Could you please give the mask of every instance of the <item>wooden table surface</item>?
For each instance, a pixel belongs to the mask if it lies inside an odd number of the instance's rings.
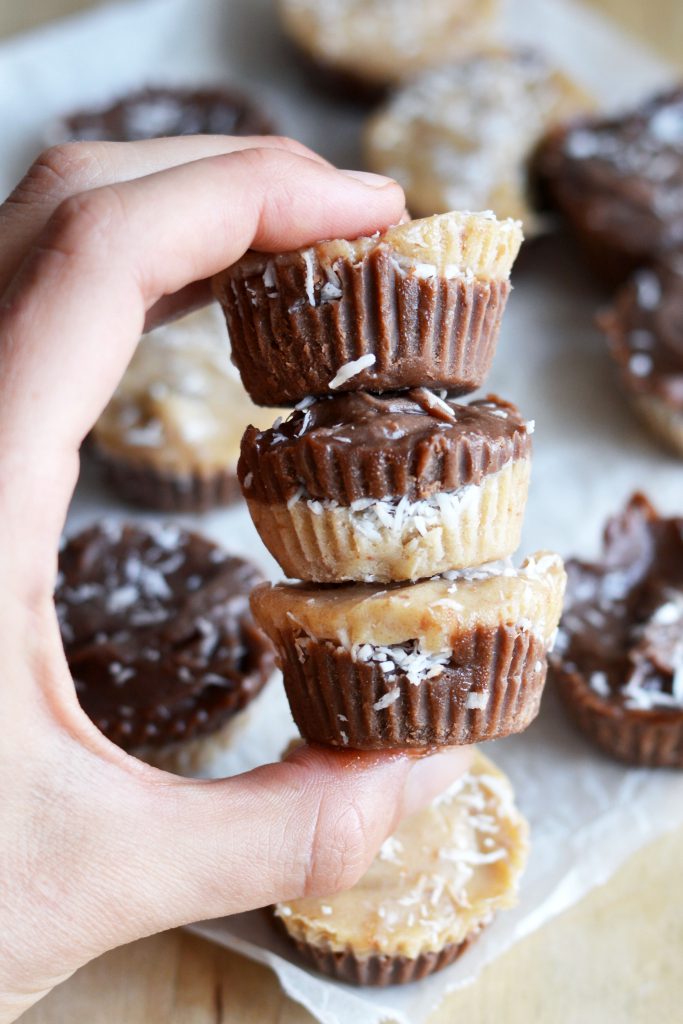
[[[451,996],[431,1018],[430,1024],[450,1024],[457,1019],[477,1024],[502,1021],[506,1024],[672,1024],[683,1020],[683,877],[680,866],[683,828],[665,837],[633,857],[611,881],[566,913],[520,943],[483,972],[477,984]],[[269,970],[180,931],[148,939],[105,955],[83,969],[21,1018],[24,1024],[157,1024],[171,1021],[192,1024],[311,1024],[313,1018],[284,996]],[[683,4],[676,0],[592,0],[592,5],[601,8],[683,67]],[[87,0],[31,0],[31,4],[0,0],[0,36],[20,31],[51,18],[93,5]]]

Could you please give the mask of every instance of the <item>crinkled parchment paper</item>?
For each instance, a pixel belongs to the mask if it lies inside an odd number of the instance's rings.
[[[363,993],[323,979],[298,966],[261,914],[248,914],[198,927],[200,933],[274,968],[287,992],[325,1024],[373,1024],[385,1020],[421,1024],[447,991],[472,981],[488,961],[607,879],[634,850],[683,820],[683,778],[675,773],[628,770],[601,757],[566,725],[552,693],[548,691],[541,716],[525,734],[491,744],[488,751],[511,776],[521,805],[532,824],[533,850],[518,909],[500,916],[459,963],[430,979],[406,989]],[[514,274],[514,286],[489,387],[514,400],[536,424],[534,474],[522,550],[550,547],[564,554],[595,552],[602,522],[636,487],[647,490],[664,511],[681,510],[683,468],[643,434],[617,393],[602,341],[591,320],[601,297],[558,239],[546,238],[524,252]],[[266,0],[142,0],[107,7],[0,46],[0,122],[3,127],[0,187],[6,193],[40,145],[50,118],[79,104],[104,101],[142,82],[199,81],[220,77],[245,84],[277,116],[284,131],[298,137],[343,166],[358,165],[359,114],[314,95],[282,43]],[[588,10],[566,0],[509,0],[508,33],[543,44],[608,106],[630,101],[668,81],[671,72]],[[293,729],[279,680],[254,704],[237,745],[215,772],[230,774],[278,757]],[[254,553],[274,579],[279,574],[257,539],[244,508],[205,516],[200,525],[236,552]],[[71,529],[104,513],[125,514],[95,483],[83,480],[73,506]]]

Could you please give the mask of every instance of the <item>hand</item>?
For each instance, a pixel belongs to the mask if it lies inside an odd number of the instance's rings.
[[[306,149],[288,140],[195,137],[128,144],[75,144],[47,151],[0,210],[0,649],[3,658],[0,703],[0,1021],[9,1021],[88,959],[120,943],[194,920],[229,914],[306,894],[327,894],[355,883],[398,820],[430,800],[468,765],[468,752],[456,750],[423,759],[302,748],[286,760],[228,780],[197,782],[164,774],[125,754],[101,735],[80,709],[64,655],[52,599],[59,539],[78,474],[80,444],[112,394],[146,325],[207,298],[207,279],[252,247],[270,251],[291,249],[321,238],[369,233],[399,220],[404,209],[401,189],[387,179],[337,171]]]

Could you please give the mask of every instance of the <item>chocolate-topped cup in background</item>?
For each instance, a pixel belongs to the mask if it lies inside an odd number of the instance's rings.
[[[497,343],[501,320],[510,290],[509,274],[523,238],[520,224],[512,220],[498,221],[491,213],[451,213],[396,225],[381,234],[352,240],[326,240],[291,253],[269,254],[250,252],[214,278],[214,291],[226,314],[234,361],[254,403],[267,406],[293,405],[309,397],[340,391],[390,391],[423,386],[464,394],[480,386],[488,373]]]
[[[644,495],[635,494],[621,513],[607,522],[602,555],[596,562],[569,559],[567,566],[568,581],[566,603],[551,664],[559,692],[570,718],[592,741],[611,756],[631,764],[683,768],[683,517],[661,518]]]
[[[632,406],[654,435],[679,456],[683,456],[683,251],[680,256],[655,266],[638,270],[619,291],[610,307],[599,314],[598,323],[607,336],[610,352],[618,368],[620,383]]]
[[[605,118],[587,119],[551,132],[541,144],[533,160],[533,175],[541,202],[559,212],[578,241],[587,260],[598,278],[613,286],[622,283],[632,271],[683,250],[683,205],[680,200],[683,187],[683,87],[679,86],[649,100],[636,109]]]
[[[145,760],[181,774],[201,774],[210,769],[212,759],[230,743],[232,719],[259,693],[273,671],[273,651],[267,638],[254,623],[249,607],[250,592],[264,578],[251,563],[231,556],[209,540],[174,525],[126,525],[105,521],[67,540],[60,553],[55,603],[66,655],[81,706],[96,725],[111,741]]]
[[[526,423],[515,406],[494,396],[466,404],[445,400],[425,388],[378,396],[357,391],[304,402],[285,420],[264,431],[250,426],[243,437],[238,474],[256,529],[287,577],[319,582],[411,580],[507,557],[518,547],[530,476],[532,424]]]
[[[149,87],[130,92],[103,106],[79,110],[67,114],[49,126],[46,135],[50,144],[72,141],[135,141],[159,137],[205,134],[238,135],[242,136],[273,134],[274,124],[251,99],[236,89],[216,85],[203,87]]]

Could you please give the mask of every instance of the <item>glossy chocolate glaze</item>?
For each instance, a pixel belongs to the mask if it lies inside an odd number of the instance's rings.
[[[603,119],[585,120],[551,134],[539,149],[534,165],[544,197],[561,210],[587,242],[605,246],[603,255],[613,252],[620,265],[610,268],[609,276],[619,278],[619,273],[651,261],[663,253],[682,250],[683,243],[683,86],[653,98],[632,112]]]
[[[661,518],[643,494],[635,494],[622,513],[607,523],[601,560],[596,563],[574,560],[567,562],[568,584],[563,617],[552,663],[562,673],[581,678],[595,695],[634,711],[667,710],[683,712],[683,518]]]
[[[303,490],[308,499],[333,500],[345,506],[365,497],[423,499],[436,492],[456,490],[464,485],[480,483],[485,475],[495,472],[511,459],[528,456],[531,446],[529,431],[515,406],[494,396],[464,404],[442,400],[424,387],[401,393],[376,395],[359,391],[316,400],[295,411],[285,422],[261,432],[250,426],[243,437],[238,473],[246,497],[264,501],[286,501]]]
[[[251,563],[231,557],[207,539],[174,526],[124,526],[107,522],[90,528],[67,542],[60,555],[55,602],[67,658],[81,705],[102,732],[125,749],[166,744],[215,731],[261,689],[273,668],[271,645],[253,621],[249,607],[249,592],[263,578]]]

